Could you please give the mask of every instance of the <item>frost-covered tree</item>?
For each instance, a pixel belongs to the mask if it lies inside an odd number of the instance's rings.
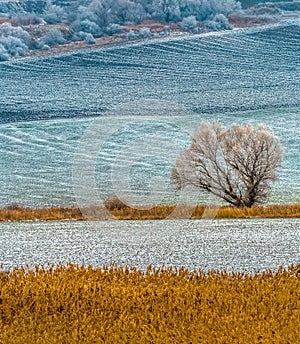
[[[171,22],[177,22],[181,20],[180,1],[181,0],[153,0],[153,9],[155,9],[152,15],[154,20],[155,19],[156,19],[160,21]]]
[[[61,7],[56,5],[51,5],[53,4],[49,5],[43,17],[46,22],[50,24],[53,24],[61,22],[62,20],[66,18],[66,14],[65,10]]]
[[[10,22],[15,26],[22,26],[35,25],[41,23],[42,19],[36,14],[34,13],[30,13],[24,12],[26,13],[17,13],[17,14],[12,16]]]
[[[138,34],[135,32],[137,31],[131,30],[127,33],[126,37],[128,40],[132,40],[138,38]]]
[[[198,21],[202,21],[206,19],[211,15],[213,10],[212,6],[210,6],[210,1],[196,0],[181,0],[180,5],[181,14],[183,18],[193,16],[195,16]]]
[[[1,43],[0,46],[0,61],[6,61],[10,59],[10,56],[5,48]]]
[[[38,47],[41,48],[45,45],[50,47],[51,46],[62,44],[66,42],[61,31],[57,29],[53,29],[51,30],[50,30],[42,37],[38,43]]]
[[[74,20],[78,20],[81,21],[85,20],[89,20],[96,23],[98,19],[97,13],[93,12],[93,8],[89,9],[88,7],[83,6],[79,6],[79,7],[75,13],[77,14],[77,15]]]
[[[122,31],[122,27],[118,24],[111,24],[105,29],[107,30],[105,30],[108,35],[112,35],[120,33]]]
[[[185,29],[186,30],[191,30],[197,27],[197,21],[195,16],[191,16],[183,18],[182,22],[180,24],[181,28]]]
[[[205,21],[204,24],[206,28],[212,31],[229,30],[233,29],[232,28],[232,27],[229,23],[228,19],[222,14],[216,14],[212,19],[212,20]]]
[[[143,38],[147,38],[151,37],[151,30],[149,28],[145,27],[144,27],[140,29],[139,32],[139,37]]]
[[[26,51],[24,44],[29,48],[47,48],[52,45],[63,43],[65,38],[69,39],[82,39],[79,33],[84,32],[95,37],[100,37],[105,34],[113,35],[123,31],[121,25],[139,24],[147,20],[152,20],[167,24],[173,22],[181,23],[181,28],[197,32],[199,22],[206,22],[200,26],[211,30],[230,29],[226,16],[231,13],[241,8],[240,3],[235,0],[74,0],[70,1],[56,0],[19,0],[14,2],[5,2],[5,6],[0,0],[0,10],[5,9],[4,16],[9,19],[18,32],[2,36],[6,37],[2,45],[8,54],[21,54]],[[37,44],[30,37],[25,39],[19,35],[24,34],[24,26],[42,23],[44,21],[48,24],[57,24],[62,23],[70,25],[69,33],[65,32],[64,38],[58,33],[43,37]],[[141,32],[129,33],[127,38],[150,36],[143,29]],[[9,35],[21,40],[21,44],[15,39],[7,38]],[[160,35],[169,33],[166,31],[162,31]],[[154,31],[151,36],[159,34]],[[93,41],[90,35],[88,40]],[[29,33],[33,31],[28,29]]]
[[[75,41],[81,40],[87,43],[88,44],[95,44],[96,42],[95,38],[94,37],[91,33],[87,33],[87,32],[80,31],[75,34],[72,39]]]
[[[110,7],[110,0],[106,1],[102,0],[93,0],[88,7],[88,11],[93,14],[96,18],[96,23],[101,27],[107,27],[111,22],[112,12],[111,14]]]
[[[207,123],[209,122],[202,122],[195,133],[190,147],[182,152],[177,160],[171,176],[178,188],[182,188],[187,185],[192,185],[213,194],[218,197],[231,204],[238,207],[250,207],[265,200],[271,191],[270,183],[276,179],[276,170],[281,164],[283,157],[283,150],[279,140],[270,129],[262,125],[256,127],[250,124],[242,125],[233,125],[227,129],[219,122]]]
[[[0,34],[1,56],[1,60],[7,60],[9,56],[20,56],[25,55],[29,48],[32,42],[31,37],[28,32],[24,30],[20,27],[14,27],[9,23],[5,23],[0,26]]]
[[[29,33],[20,27],[17,27],[13,26],[9,23],[4,23],[0,25],[0,37],[8,37],[10,36],[18,38],[26,45],[29,46],[31,43],[31,37]]]
[[[0,45],[2,45],[5,49],[8,54],[12,56],[21,56],[25,55],[28,50],[28,46],[19,38],[11,36],[6,37],[2,36],[1,38],[0,36]]]
[[[147,18],[146,14],[142,6],[139,4],[133,1],[127,0],[115,0],[111,2],[110,9],[112,16],[112,20],[117,23],[122,24],[129,23],[136,23],[136,24],[140,23]]]
[[[161,22],[179,22],[188,17],[194,16],[197,21],[202,21],[212,19],[215,15],[220,14],[227,15],[240,8],[240,4],[234,0],[143,0],[80,0],[71,6],[68,17],[71,23],[76,23],[73,28],[80,31],[80,22],[87,20],[96,23],[105,33],[110,25],[115,24],[123,25],[129,23],[139,24],[145,20],[149,19]]]
[[[91,33],[87,33],[84,38],[85,43],[90,44],[94,44],[96,43],[95,39]]]
[[[210,0],[209,2],[212,9],[213,9],[214,15],[220,13],[226,15],[227,15],[233,12],[233,11],[237,11],[241,9],[241,4],[235,0]]]
[[[77,30],[75,31],[79,31],[93,34],[94,36],[98,37],[102,35],[102,31],[100,27],[94,22],[87,19],[84,20],[80,22],[77,22],[74,26]]]

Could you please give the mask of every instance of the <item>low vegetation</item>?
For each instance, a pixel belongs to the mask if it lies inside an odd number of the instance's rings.
[[[4,208],[0,209],[0,221],[53,220],[82,220],[97,219],[104,220],[110,217],[120,220],[144,220],[165,219],[172,216],[175,206],[167,205],[154,206],[148,209],[135,209],[119,202],[115,204],[107,202],[107,209],[96,207],[92,207],[85,210],[83,215],[79,208],[56,207],[33,209],[15,205],[11,205]],[[238,208],[234,207],[207,207],[200,205],[193,207],[183,206],[176,210],[177,218],[182,218],[191,217],[192,219],[211,218],[221,219],[222,218],[230,218],[234,219],[243,218],[300,218],[300,204],[293,205],[286,205],[258,206]]]
[[[164,267],[158,269],[150,266],[144,272],[132,267],[106,266],[99,268],[71,265],[37,267],[33,270],[21,267],[10,271],[0,270],[0,343],[12,344],[25,343],[196,343],[298,343],[300,323],[300,265],[291,266],[287,269],[280,267],[277,272],[267,271],[251,275],[243,273],[229,273],[225,271],[211,271],[207,273],[200,270],[190,271],[184,268]]]

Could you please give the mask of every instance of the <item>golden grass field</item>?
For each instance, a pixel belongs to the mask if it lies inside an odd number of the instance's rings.
[[[159,269],[149,266],[145,272],[129,267],[105,266],[100,269],[69,264],[31,269],[27,267],[16,268],[12,271],[0,270],[0,344],[100,343],[232,343],[295,344],[300,342],[300,264],[284,269],[280,267],[277,272],[268,271],[251,275],[240,273],[228,273],[224,271],[190,271],[184,268],[164,267]]]
[[[176,206],[157,206],[147,209],[135,209],[121,204],[109,205],[109,213],[104,213],[102,208],[89,208],[86,212],[84,217],[78,208],[55,207],[34,209],[15,206],[10,206],[0,209],[0,221],[42,220],[74,220],[97,219],[106,219],[108,214],[119,220],[141,220],[166,219],[173,211]],[[190,218],[199,219],[203,217],[204,210],[206,210],[205,216],[219,219],[222,218],[285,218],[300,217],[300,204],[292,205],[254,206],[250,208],[242,208],[228,207],[224,206],[219,208],[210,208],[208,212],[206,207],[200,205],[195,207]],[[183,207],[177,212],[177,217],[182,218],[186,218],[187,207]]]

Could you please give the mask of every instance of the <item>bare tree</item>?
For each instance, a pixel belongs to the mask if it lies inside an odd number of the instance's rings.
[[[262,125],[255,127],[251,124],[241,125],[233,125],[227,129],[219,122],[207,123],[209,122],[202,122],[195,133],[190,147],[182,152],[177,160],[171,176],[178,188],[182,188],[187,185],[192,185],[207,191],[231,204],[238,207],[250,207],[255,204],[261,203],[271,193],[270,182],[276,180],[276,170],[281,164],[283,157],[283,150],[279,139],[273,134],[272,130]]]

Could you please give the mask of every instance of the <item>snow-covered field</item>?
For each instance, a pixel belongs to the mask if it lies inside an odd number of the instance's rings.
[[[298,263],[300,256],[299,244],[300,236],[300,219],[249,219],[247,220],[207,220],[143,221],[57,222],[34,222],[0,223],[0,261],[5,269],[9,269],[17,265],[23,265],[27,263],[32,267],[36,264],[45,265],[49,262],[54,263],[67,262],[97,266],[101,266],[113,262],[119,265],[129,265],[144,269],[151,263],[155,266],[168,265],[184,266],[190,269],[216,269],[220,270],[254,272],[258,270],[277,269],[279,265],[287,266],[293,263]]]
[[[104,145],[96,165],[97,185],[102,198],[110,195],[112,188],[112,168],[129,173],[130,183],[116,185],[126,193],[127,188],[144,195],[144,203],[152,203],[147,198],[153,186],[148,180],[158,175],[164,182],[167,188],[163,190],[157,182],[154,194],[158,194],[160,199],[171,202],[174,197],[174,190],[168,184],[173,160],[165,161],[165,154],[159,159],[163,140],[178,144],[179,150],[189,143],[189,137],[180,131],[184,128],[191,132],[201,119],[218,119],[227,124],[245,122],[264,123],[272,128],[281,139],[285,149],[285,159],[270,202],[277,203],[287,203],[300,202],[299,114],[300,108],[300,23],[298,19],[262,28],[250,28],[190,37],[179,37],[151,42],[146,42],[40,58],[31,58],[0,63],[0,207],[13,201],[26,205],[75,204],[72,178],[74,155],[85,128],[89,126],[97,114],[101,120],[100,137],[117,130],[122,134],[109,138],[111,142]],[[152,142],[148,149],[145,143],[142,153],[136,148],[126,152],[126,145],[136,142],[147,135],[149,119],[154,125],[150,131]],[[128,110],[111,111],[114,106],[133,101],[132,112]],[[187,108],[178,112],[175,103]],[[177,151],[170,144],[170,150],[176,158]],[[161,113],[159,107],[162,102],[167,110]],[[175,126],[177,130],[168,132],[170,126]],[[126,123],[131,124],[131,131],[126,129]],[[148,104],[146,110],[142,104]]]

